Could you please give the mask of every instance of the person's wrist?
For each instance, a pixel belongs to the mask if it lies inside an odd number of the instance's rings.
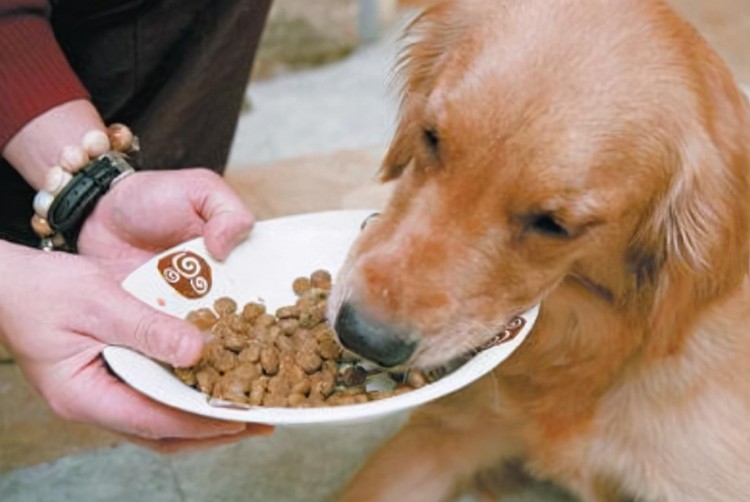
[[[44,189],[39,191],[34,200],[34,214],[31,221],[31,226],[40,238],[40,247],[45,250],[60,250],[76,252],[78,235],[86,219],[90,215],[99,199],[114,185],[134,171],[128,160],[127,153],[137,150],[137,141],[128,128],[120,124],[116,124],[108,128],[109,135],[95,129],[85,134],[81,145],[69,145],[63,148],[58,158],[58,164],[48,170],[45,181]]]
[[[89,100],[80,99],[67,102],[53,108],[30,121],[13,136],[3,148],[2,155],[21,175],[36,190],[42,189],[48,169],[57,163],[60,152],[67,145],[80,145],[82,138],[86,132],[94,130],[106,132],[107,129],[97,110]]]

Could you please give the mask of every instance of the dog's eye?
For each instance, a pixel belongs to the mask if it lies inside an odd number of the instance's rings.
[[[429,128],[423,131],[424,140],[429,149],[434,153],[438,152],[440,141],[439,137],[435,129]]]
[[[560,238],[565,238],[570,236],[569,232],[554,219],[550,214],[542,213],[530,217],[527,225],[527,229],[542,235]]]

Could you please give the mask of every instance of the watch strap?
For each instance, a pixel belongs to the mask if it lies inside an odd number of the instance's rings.
[[[51,228],[62,236],[65,242],[56,248],[66,251],[76,252],[78,235],[85,221],[94,209],[98,201],[110,188],[113,181],[124,173],[134,170],[123,156],[112,153],[103,155],[94,160],[76,174],[60,193],[56,196],[49,209],[47,218]]]

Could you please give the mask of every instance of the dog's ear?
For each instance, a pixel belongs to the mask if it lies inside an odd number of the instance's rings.
[[[673,267],[681,267],[696,279],[696,296],[713,297],[727,287],[735,286],[747,272],[750,220],[750,112],[746,98],[738,88],[726,80],[717,79],[711,83],[704,99],[709,102],[713,115],[695,130],[686,133],[677,146],[679,168],[657,216],[665,239],[667,262]]]
[[[688,167],[688,172],[675,180],[660,215],[663,235],[666,241],[665,256],[671,267],[682,268],[698,279],[703,293],[710,294],[720,289],[722,284],[727,284],[742,276],[747,265],[748,204],[748,182],[746,172],[749,165],[725,165],[722,170]],[[698,162],[720,164],[725,163],[715,151],[710,155],[704,155],[702,160],[693,159]]]
[[[689,78],[689,87],[671,89],[672,96],[679,97],[675,114],[662,126],[666,140],[662,144],[662,157],[653,161],[663,168],[668,181],[644,215],[626,256],[630,271],[634,277],[635,294],[631,295],[639,305],[638,312],[645,316],[650,340],[644,356],[659,357],[678,352],[701,314],[736,291],[747,278],[750,256],[750,104],[720,59],[712,51],[690,52],[690,60],[700,71]]]
[[[412,160],[416,143],[419,139],[422,113],[447,58],[465,32],[460,10],[460,2],[456,0],[445,0],[438,2],[433,2],[409,23],[405,30],[402,42],[403,48],[396,65],[396,82],[400,83],[401,91],[401,102],[399,123],[395,134],[380,170],[380,181],[389,181],[399,177]]]
[[[682,272],[695,279],[697,288],[695,295],[712,296],[725,285],[731,285],[744,275],[748,264],[750,219],[750,103],[717,58],[708,54],[704,66],[714,68],[696,89],[702,113],[686,104],[685,115],[697,117],[691,126],[683,122],[681,134],[670,134],[672,143],[663,159],[671,176],[671,183],[643,220],[628,254],[628,263],[639,285],[657,285],[663,273],[674,274]]]
[[[651,299],[651,331],[661,334],[655,347],[662,352],[675,350],[692,318],[716,300],[734,290],[748,273],[750,218],[750,153],[737,131],[747,130],[738,123],[732,136],[720,138],[703,130],[684,138],[673,157],[674,175],[671,184],[643,223],[628,252],[627,260],[641,293]]]

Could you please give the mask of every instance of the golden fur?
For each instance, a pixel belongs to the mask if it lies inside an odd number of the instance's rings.
[[[409,325],[421,342],[410,363],[423,368],[438,365],[491,339],[512,316],[541,301],[540,319],[527,341],[493,374],[465,390],[414,412],[409,424],[373,457],[341,496],[346,500],[449,500],[456,492],[474,487],[486,495],[512,484],[496,480],[499,472],[519,472],[558,483],[585,500],[739,501],[750,495],[750,285],[748,278],[750,207],[750,116],[747,102],[724,64],[700,36],[660,0],[458,0],[436,2],[410,25],[402,70],[405,79],[401,121],[383,166],[383,179],[396,181],[395,192],[380,219],[369,225],[354,247],[332,297],[333,312],[342,300],[352,301],[383,322]]]

